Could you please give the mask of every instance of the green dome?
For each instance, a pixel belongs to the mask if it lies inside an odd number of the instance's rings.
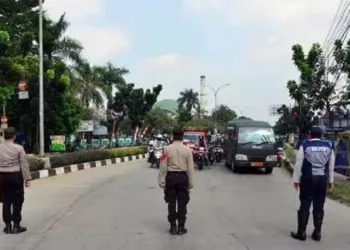
[[[165,99],[156,103],[153,107],[154,108],[159,108],[173,114],[176,114],[178,108],[178,104],[175,100],[169,99]]]

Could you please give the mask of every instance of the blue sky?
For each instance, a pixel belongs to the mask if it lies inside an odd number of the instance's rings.
[[[177,98],[179,92],[186,88],[192,88],[199,92],[199,75],[206,75],[208,84],[215,88],[227,83],[232,83],[218,94],[218,104],[224,104],[247,116],[272,122],[276,119],[268,116],[268,105],[290,103],[286,86],[287,80],[297,78],[297,73],[291,61],[291,46],[296,43],[301,43],[308,48],[314,42],[323,42],[329,28],[339,0],[225,0],[72,0],[46,0],[45,7],[53,18],[58,18],[61,13],[65,12],[71,24],[67,34],[80,40],[86,48],[84,54],[94,64],[101,64],[110,61],[116,65],[125,67],[130,70],[127,80],[145,88],[160,84],[164,87],[160,98]],[[213,108],[214,98],[211,90],[207,89],[208,110]]]

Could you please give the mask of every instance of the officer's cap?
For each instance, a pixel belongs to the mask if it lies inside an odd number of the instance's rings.
[[[312,135],[319,136],[321,137],[324,131],[323,130],[320,126],[314,126],[311,128],[311,132],[310,134]]]

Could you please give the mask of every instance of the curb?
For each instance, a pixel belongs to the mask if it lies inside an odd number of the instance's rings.
[[[49,169],[47,169],[36,171],[31,172],[32,181],[33,180],[47,178],[60,175],[67,174],[83,170],[88,169],[106,166],[109,165],[116,165],[122,163],[138,160],[145,159],[147,156],[147,154],[141,154],[137,155],[123,157],[97,161],[82,163],[66,166]]]

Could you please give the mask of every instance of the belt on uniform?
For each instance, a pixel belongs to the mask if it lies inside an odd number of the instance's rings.
[[[168,171],[167,174],[187,174],[187,172],[185,171]]]

